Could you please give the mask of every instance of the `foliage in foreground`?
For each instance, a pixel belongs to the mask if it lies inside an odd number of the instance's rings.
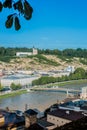
[[[8,9],[12,10],[13,14],[12,12],[11,14],[7,16],[7,19],[5,23],[6,28],[11,28],[14,24],[15,30],[19,30],[21,27],[19,19],[20,15],[24,17],[26,20],[30,20],[32,16],[33,10],[33,9],[30,4],[27,0],[4,0],[2,1],[0,0],[0,12],[4,10],[2,9]]]

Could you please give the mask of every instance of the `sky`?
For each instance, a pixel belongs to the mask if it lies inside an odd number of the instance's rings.
[[[24,18],[20,18],[21,25],[21,29],[19,31],[15,31],[14,27],[13,27],[10,29],[6,29],[4,24],[5,24],[6,17],[9,13],[9,11],[8,9],[4,9],[3,12],[0,13],[0,46],[9,47],[25,47],[32,48],[33,46],[37,48],[44,49],[60,49],[60,50],[68,48],[75,48],[73,49],[80,48],[87,49],[87,0],[28,0],[33,8],[34,11],[33,12],[32,19],[28,21],[27,22]]]

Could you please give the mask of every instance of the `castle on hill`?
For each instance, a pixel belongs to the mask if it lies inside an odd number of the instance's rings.
[[[38,50],[37,49],[33,47],[32,52],[16,52],[16,56],[19,57],[24,57],[33,55],[37,55],[38,54]]]

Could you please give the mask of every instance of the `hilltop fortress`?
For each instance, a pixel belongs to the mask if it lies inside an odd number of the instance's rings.
[[[37,55],[38,54],[38,50],[37,49],[33,47],[32,52],[17,52],[16,55],[18,57],[24,57],[32,55]]]

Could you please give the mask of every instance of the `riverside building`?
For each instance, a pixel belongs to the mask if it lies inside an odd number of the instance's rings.
[[[10,86],[13,82],[14,84],[27,85],[32,84],[32,81],[39,78],[39,77],[34,75],[34,76],[22,74],[15,74],[13,75],[5,76],[0,79],[1,81],[0,82],[2,86]]]

